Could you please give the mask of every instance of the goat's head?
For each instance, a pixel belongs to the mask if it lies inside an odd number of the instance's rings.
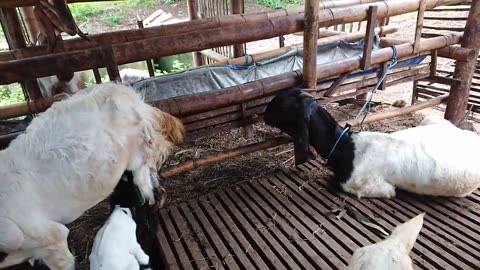
[[[302,92],[298,89],[293,89],[281,93],[272,99],[272,100],[268,105],[265,112],[264,119],[266,124],[277,128],[294,138],[295,147],[301,150],[300,155],[300,159],[303,161],[313,158],[313,154],[310,149],[309,138],[309,124],[311,116],[319,107],[318,103],[316,101],[312,96]]]

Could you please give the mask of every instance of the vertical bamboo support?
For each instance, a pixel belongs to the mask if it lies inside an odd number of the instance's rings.
[[[371,58],[371,54],[373,49],[375,33],[375,28],[377,24],[377,6],[370,6],[368,10],[368,16],[366,32],[366,37],[364,45],[363,56],[360,65],[362,70],[367,70],[370,68]],[[365,93],[357,96],[356,97],[357,100],[366,100],[368,95]]]
[[[9,45],[10,49],[18,49],[26,47],[26,42],[24,37],[22,28],[21,23],[15,8],[2,8],[0,11],[0,21],[4,30],[7,41]],[[39,86],[36,80],[29,80],[21,83],[26,89],[30,100],[35,100],[42,97]]]
[[[244,12],[244,0],[231,0],[231,14],[243,14]],[[245,44],[234,44],[233,47],[233,54],[234,58],[237,58],[242,56],[245,54],[244,45]]]
[[[303,64],[303,88],[310,90],[315,90],[317,81],[316,66],[317,49],[318,29],[318,22],[319,0],[306,0],[305,5],[305,18],[304,37],[304,41],[303,49],[304,47]]]
[[[154,77],[155,76],[153,62],[152,64],[152,59],[146,59],[145,62],[146,60],[147,67],[150,77]],[[143,21],[139,18],[137,18],[137,24],[139,28],[139,29],[143,29],[144,27]]]
[[[480,47],[480,0],[474,0],[471,5],[461,45],[465,48],[469,48],[475,50],[475,57],[471,58],[465,62],[456,61],[456,65],[453,77],[463,82],[457,85],[452,85],[450,89],[450,94],[445,113],[445,119],[449,120],[456,125],[460,124],[465,119],[470,90],[472,79],[475,71],[475,67]]]
[[[423,29],[424,11],[425,13],[426,4],[426,0],[420,0],[419,11],[418,9],[416,28],[415,32],[414,49],[414,53],[416,53],[419,51],[420,45],[421,34]]]
[[[30,7],[22,7],[21,10],[24,22],[25,22],[31,42],[35,45],[37,43],[37,39],[40,32],[39,29],[38,22],[35,17],[33,11],[33,6],[28,6]]]
[[[199,19],[198,13],[197,10],[197,0],[187,0],[188,10],[190,20],[195,20]],[[192,52],[193,59],[193,63],[195,67],[200,66],[204,64],[202,56],[199,52]]]
[[[121,82],[121,79],[119,73],[118,65],[114,56],[113,50],[111,45],[106,45],[101,48],[102,57],[105,64],[110,81],[114,81]]]

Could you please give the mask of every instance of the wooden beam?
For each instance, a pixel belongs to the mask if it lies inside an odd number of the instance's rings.
[[[420,47],[420,43],[421,35],[423,27],[424,16],[426,5],[426,0],[420,0],[420,3],[417,15],[416,28],[415,32],[414,47],[414,52],[416,53]]]
[[[244,12],[244,0],[231,0],[231,13],[234,14],[243,14]],[[245,44],[234,44],[233,47],[233,52],[234,58],[236,58],[244,55],[245,54],[244,45]],[[318,11],[318,7],[317,5],[317,9]]]
[[[22,26],[16,9],[14,8],[0,8],[0,21],[8,43],[10,49],[21,49],[26,47],[26,43],[23,32]],[[22,85],[27,92],[29,100],[34,100],[42,97],[40,89],[38,84],[36,80],[31,78],[23,80],[18,80]]]
[[[303,88],[307,90],[315,90],[317,81],[315,67],[316,67],[317,51],[318,27],[318,23],[319,17],[318,12],[319,0],[305,0],[305,17],[304,22],[303,49]]]
[[[333,84],[330,87],[324,94],[324,97],[329,97],[337,91],[339,85],[341,85],[345,80],[351,73],[352,72],[347,72],[342,74],[341,74],[339,78],[337,78]]]
[[[187,0],[188,13],[189,15],[190,21],[194,21],[199,19],[198,13],[197,10],[197,0]],[[192,51],[193,62],[193,66],[196,67],[204,65],[204,63],[202,55],[197,51],[193,52]]]
[[[445,113],[445,118],[449,120],[456,125],[460,124],[465,119],[470,89],[473,76],[475,71],[475,67],[480,47],[480,1],[477,0],[472,2],[461,45],[465,48],[473,49],[475,52],[475,56],[466,62],[457,62],[456,65],[453,77],[463,82],[463,84],[452,86],[450,90],[450,96]]]
[[[146,60],[147,67],[149,74],[150,77],[154,77],[155,75],[155,71],[152,59],[146,59],[145,62]],[[137,19],[137,25],[139,29],[143,29],[144,27],[143,21],[141,19]]]
[[[35,4],[35,0],[1,0],[0,3],[0,8],[12,8],[19,7],[34,6]],[[68,4],[75,3],[94,2],[99,2],[118,1],[125,1],[123,0],[67,0]]]
[[[370,6],[368,10],[368,15],[365,44],[364,42],[363,56],[361,62],[361,68],[362,70],[366,70],[370,68],[370,61],[371,61],[370,57],[373,49],[375,33],[375,27],[377,23],[377,10],[378,10],[377,6]]]

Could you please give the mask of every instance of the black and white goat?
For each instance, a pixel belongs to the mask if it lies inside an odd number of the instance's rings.
[[[149,268],[149,256],[143,250],[137,241],[136,234],[136,224],[132,218],[132,215],[129,208],[120,208],[117,205],[103,227],[97,233],[89,259],[91,270],[126,270],[145,269]]]
[[[73,221],[86,211],[110,195],[125,171],[132,171],[134,183],[138,186],[143,197],[151,204],[155,203],[154,190],[158,182],[151,172],[158,171],[170,153],[173,145],[183,140],[184,128],[182,123],[176,118],[145,103],[139,94],[132,89],[122,85],[107,83],[79,92],[67,99],[53,104],[51,108],[33,120],[24,133],[11,142],[8,148],[0,152],[0,269],[29,260],[41,259],[52,270],[74,270],[74,259],[68,248],[67,239],[69,231],[64,225]]]
[[[476,156],[480,149],[480,136],[473,132],[459,129],[444,119],[426,118],[420,126],[399,131],[389,134],[374,132],[346,132],[325,109],[321,107],[313,97],[298,90],[290,90],[277,95],[268,105],[264,117],[266,124],[276,127],[293,137],[297,145],[301,147],[306,157],[311,144],[320,156],[328,159],[328,164],[333,168],[336,180],[344,191],[363,197],[395,197],[395,188],[426,195],[465,197],[480,186],[480,169]]]

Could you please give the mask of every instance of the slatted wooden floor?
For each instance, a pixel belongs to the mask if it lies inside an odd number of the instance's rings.
[[[160,221],[157,233],[160,255],[169,269],[343,269],[357,248],[384,239],[378,232],[362,224],[348,213],[339,219],[331,212],[346,205],[353,207],[389,232],[397,225],[422,212],[427,212],[423,228],[411,254],[416,269],[480,269],[480,195],[478,191],[471,197],[459,199],[447,199],[419,196],[403,193],[398,194],[398,198],[392,200],[368,199],[358,199],[327,190],[326,179],[307,179],[306,172],[321,165],[314,161],[294,169],[282,171],[261,180],[243,183],[238,186],[223,189],[196,200],[170,207],[160,211]]]

